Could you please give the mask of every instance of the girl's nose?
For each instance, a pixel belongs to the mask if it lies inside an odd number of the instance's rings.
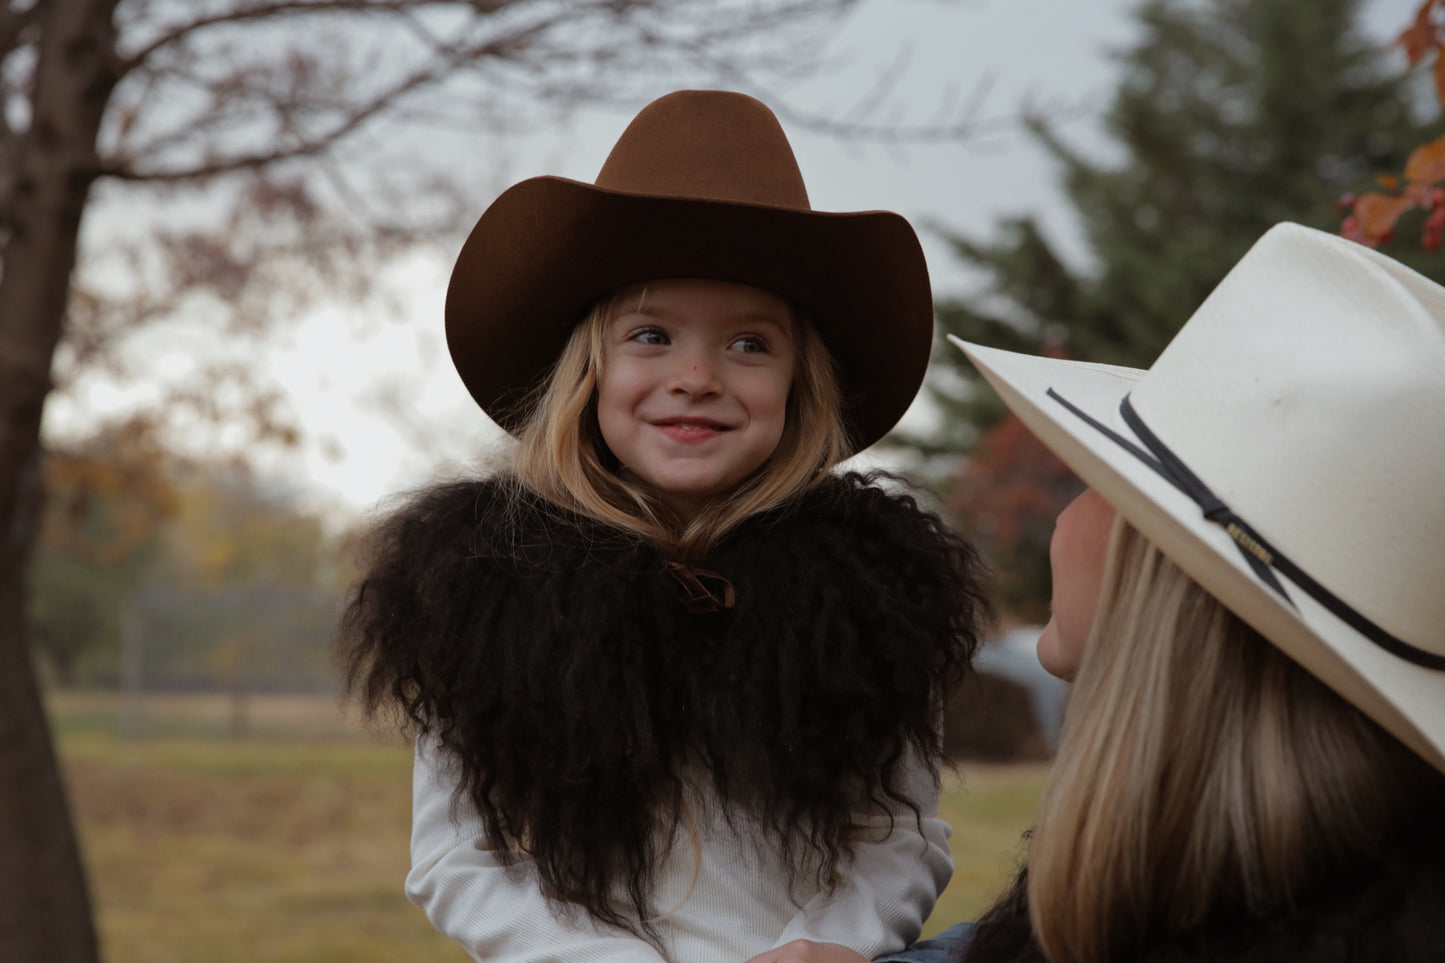
[[[715,362],[705,351],[693,351],[679,356],[671,378],[670,390],[695,396],[716,393],[721,389]]]

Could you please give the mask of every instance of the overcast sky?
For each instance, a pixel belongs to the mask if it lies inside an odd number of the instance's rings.
[[[442,465],[466,465],[496,436],[496,430],[470,401],[452,369],[441,338],[442,303],[450,262],[416,257],[393,273],[406,293],[406,316],[371,325],[361,334],[342,310],[321,311],[280,338],[268,366],[291,387],[295,415],[310,439],[289,465],[288,476],[306,479],[315,504],[348,511],[366,510],[387,493],[422,483]],[[1096,122],[1119,77],[1111,52],[1128,47],[1136,36],[1126,0],[870,0],[846,24],[830,50],[835,67],[787,96],[801,108],[836,114],[857,103],[883,72],[904,64],[881,118],[926,124],[951,90],[964,100],[986,83],[983,117],[1008,117],[1026,100],[1059,111],[1064,137],[1094,156],[1108,156]],[[1039,150],[1018,135],[996,134],[961,143],[890,146],[839,140],[799,130],[785,121],[815,209],[834,211],[885,209],[905,214],[921,233],[936,294],[966,293],[972,280],[949,255],[933,224],[985,237],[998,217],[1033,213],[1068,254],[1080,253],[1075,226],[1055,184],[1056,173]],[[585,112],[564,126],[513,145],[504,183],[543,173],[591,181],[634,110]],[[1367,4],[1366,30],[1389,38],[1409,21],[1418,0],[1373,0]],[[378,401],[389,394],[401,396],[410,428]],[[76,406],[64,402],[46,417],[63,421],[77,418]],[[102,408],[114,400],[103,392],[87,401]],[[477,196],[477,216],[492,197]]]

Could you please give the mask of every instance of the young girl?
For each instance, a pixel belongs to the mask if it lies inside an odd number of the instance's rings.
[[[1445,959],[1445,501],[1445,290],[1374,251],[1317,231],[1284,224],[1268,233],[1220,285],[1148,372],[1022,356],[975,345],[963,346],[1012,409],[1092,487],[1060,516],[1052,543],[1053,617],[1038,643],[1041,663],[1074,683],[1061,743],[1030,841],[1028,873],[973,932],[967,963],[1275,963],[1423,963]]]
[[[447,297],[448,340],[457,369],[481,407],[517,438],[509,471],[423,491],[380,527],[371,564],[342,621],[341,654],[369,709],[398,706],[418,732],[409,897],[477,960],[772,962],[796,953],[856,962],[912,941],[951,873],[947,825],[937,817],[940,702],[970,660],[986,611],[975,552],[911,498],[830,468],[885,434],[915,396],[928,357],[932,311],[923,254],[909,225],[894,213],[813,213],[778,121],[760,102],[735,93],[679,92],[652,103],[629,125],[593,186],[545,176],[513,186],[485,212],[460,254]]]

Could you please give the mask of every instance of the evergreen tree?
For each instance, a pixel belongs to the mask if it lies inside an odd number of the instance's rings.
[[[1103,120],[1123,159],[1110,165],[1084,158],[1044,121],[1031,124],[1032,134],[1062,168],[1063,186],[1081,224],[1090,257],[1082,267],[1066,263],[1029,215],[1002,220],[991,240],[951,237],[957,254],[989,279],[984,294],[938,304],[941,332],[1003,348],[1147,367],[1233,264],[1268,227],[1284,219],[1335,231],[1342,216],[1333,204],[1342,194],[1368,186],[1376,173],[1400,169],[1413,146],[1432,136],[1413,108],[1420,99],[1399,55],[1370,41],[1357,26],[1361,0],[1146,0],[1137,11],[1142,39],[1121,55],[1122,81]],[[1028,612],[1048,595],[1046,531],[1069,492],[1056,471],[1037,473],[1035,457],[1020,458],[1021,472],[983,463],[992,451],[1019,447],[980,444],[1003,416],[1002,406],[956,349],[941,343],[936,354],[943,367],[929,387],[946,416],[934,437],[913,440],[923,450],[976,453],[953,482],[956,520],[977,533],[1000,570],[1005,603]],[[1041,513],[1047,525],[996,517],[1010,504]],[[1405,250],[1425,271],[1441,274],[1440,259]],[[1046,533],[989,544],[992,531]],[[1017,484],[1045,488],[1028,499],[1006,489]]]

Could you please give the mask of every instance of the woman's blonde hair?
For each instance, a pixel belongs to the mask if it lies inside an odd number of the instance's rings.
[[[1057,759],[1040,805],[1030,846],[1028,892],[1031,920],[1040,945],[1053,963],[1098,963],[1125,958],[1146,942],[1183,931],[1217,912],[1244,912],[1257,917],[1285,909],[1313,878],[1346,865],[1353,854],[1377,850],[1426,785],[1438,784],[1442,776],[1226,609],[1120,517],[1114,522],[1100,602],[1071,698]]]
[[[777,447],[768,460],[733,492],[711,503],[691,519],[678,520],[656,497],[618,474],[600,432],[596,411],[596,387],[605,363],[604,335],[619,306],[614,296],[601,300],[574,329],[520,432],[512,464],[517,481],[561,507],[634,532],[655,542],[680,559],[698,556],[716,543],[738,523],[816,485],[851,451],[843,419],[841,395],[834,361],[810,321],[795,306],[789,309],[796,359],[783,432]]]

